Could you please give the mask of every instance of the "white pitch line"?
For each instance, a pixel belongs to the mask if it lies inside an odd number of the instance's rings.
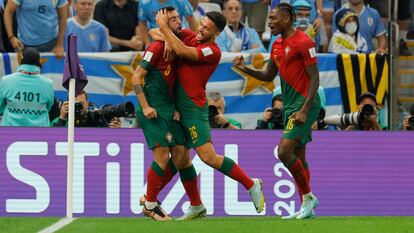
[[[64,218],[62,219],[50,226],[38,232],[39,233],[53,233],[59,230],[65,226],[73,222],[77,218]]]

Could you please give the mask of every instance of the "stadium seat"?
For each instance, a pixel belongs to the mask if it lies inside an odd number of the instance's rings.
[[[200,2],[199,5],[206,13],[211,11],[215,11],[222,12],[221,8],[219,4],[215,3]]]

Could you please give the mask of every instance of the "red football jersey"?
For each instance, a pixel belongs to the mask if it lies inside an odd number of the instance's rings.
[[[294,92],[297,93],[306,98],[307,97],[310,83],[310,78],[306,72],[306,66],[317,63],[317,53],[315,47],[315,43],[303,31],[296,30],[293,35],[288,38],[284,39],[280,37],[273,43],[270,60],[279,68],[279,74],[281,78],[282,90],[284,97],[294,99]],[[286,103],[291,102],[287,98]],[[285,104],[285,98],[284,99],[284,106]]]
[[[213,74],[219,63],[221,58],[221,51],[216,43],[197,43],[196,38],[196,33],[193,32],[187,29],[183,29],[181,37],[185,45],[197,48],[198,58],[199,58],[197,62],[188,60],[181,58],[178,65],[177,69],[178,79],[180,83],[184,89],[188,97],[197,105],[201,107],[206,103],[206,85],[212,74]]]

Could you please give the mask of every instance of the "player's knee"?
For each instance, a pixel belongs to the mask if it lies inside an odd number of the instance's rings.
[[[287,159],[289,155],[289,153],[287,149],[283,147],[278,147],[278,158],[283,162],[285,162]]]
[[[201,154],[199,154],[200,159],[206,164],[210,166],[214,166],[215,158],[214,156],[210,156],[209,154],[205,153]]]

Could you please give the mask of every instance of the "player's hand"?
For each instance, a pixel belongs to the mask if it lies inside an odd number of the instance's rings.
[[[170,61],[174,59],[175,55],[174,51],[169,44],[165,41],[164,44],[165,44],[164,47],[163,57],[166,61]]]
[[[173,120],[178,121],[180,121],[180,113],[178,111],[174,111]]]
[[[271,108],[267,108],[263,113],[263,115],[262,119],[264,122],[268,122],[272,115]]]
[[[144,116],[149,119],[152,119],[157,117],[157,113],[155,109],[149,106],[145,107],[143,107],[143,110],[142,108]]]
[[[55,55],[57,59],[62,59],[64,56],[64,50],[63,46],[56,46],[52,51]]]
[[[159,10],[157,13],[156,18],[156,20],[157,24],[161,27],[159,28],[168,27],[168,16],[166,12],[166,10]]]
[[[63,102],[63,103],[60,110],[60,119],[65,120],[67,119],[69,108],[69,103],[70,102],[67,101]]]
[[[22,42],[16,37],[15,36],[11,38],[10,42],[13,48],[16,49],[20,50],[24,48],[24,46]]]
[[[116,117],[114,117],[111,121],[108,126],[110,127],[108,128],[121,128],[121,123],[120,118]]]
[[[383,55],[384,55],[388,53],[388,50],[386,49],[379,48],[376,50],[376,54]]]
[[[321,29],[322,25],[322,19],[318,17],[314,20],[313,24],[314,30],[315,28],[315,33],[319,33]]]
[[[295,113],[291,116],[294,120],[296,124],[304,124],[306,122],[307,118],[307,114],[301,111],[299,111]]]
[[[244,67],[245,65],[244,57],[241,54],[240,56],[236,56],[233,60],[233,65],[239,67]]]

